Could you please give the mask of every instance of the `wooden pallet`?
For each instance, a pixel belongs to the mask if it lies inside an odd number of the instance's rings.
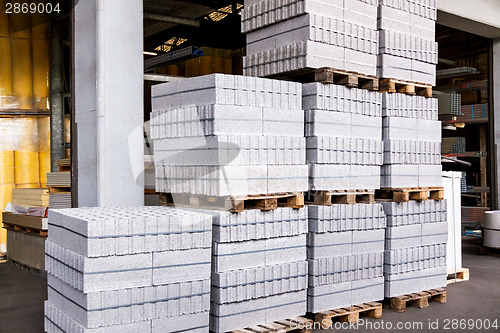
[[[227,210],[234,212],[241,212],[247,209],[274,210],[280,207],[288,207],[298,209],[304,207],[304,194],[301,192],[295,192],[291,193],[284,193],[264,195],[253,195],[228,197],[230,196],[219,197],[199,195],[181,194],[160,194],[160,205],[206,208],[214,209]]]
[[[300,332],[309,333],[313,331],[307,327],[313,327],[313,320],[302,317],[297,317],[288,319],[276,321],[272,323],[263,324],[249,327],[242,329],[231,331],[231,333],[253,333],[260,332],[258,333],[289,332]]]
[[[321,312],[314,314],[315,322],[320,324],[322,329],[328,329],[333,327],[333,320],[335,319],[342,322],[348,322],[350,323],[358,321],[360,314],[367,314],[369,317],[378,319],[382,317],[382,304],[375,302],[371,302],[369,303],[365,303],[358,305],[347,307],[326,311]]]
[[[441,288],[437,289],[433,289],[426,291],[404,295],[390,298],[390,303],[391,309],[397,312],[406,312],[408,304],[417,306],[419,308],[424,308],[429,306],[429,299],[436,301],[440,303],[446,303],[447,296],[445,288]]]
[[[403,202],[407,202],[411,200],[421,201],[432,200],[444,200],[444,187],[422,187],[420,188],[404,188],[384,189],[376,190],[375,193],[376,200],[381,201]]]
[[[469,279],[469,269],[467,268],[462,268],[460,269],[459,269],[454,272],[448,272],[447,284],[452,284],[457,282],[468,281]]]
[[[22,226],[7,223],[3,222],[3,228],[6,229],[18,231],[37,235],[41,237],[46,237],[48,236],[48,232],[47,230],[43,230]]]
[[[17,261],[10,258],[9,257],[8,261],[12,262],[15,266],[19,268],[30,272],[31,273],[39,275],[43,278],[46,278],[47,274],[47,271],[33,267],[27,265]]]
[[[328,67],[318,68],[320,69],[309,68],[268,76],[271,78],[305,83],[316,82],[322,83],[343,85],[349,87],[364,89],[375,91],[379,91],[379,78],[375,76],[366,75],[355,72],[340,70]]]
[[[387,78],[383,78],[385,79],[380,79],[380,87],[379,91],[381,92],[398,93],[402,93],[412,95],[417,95],[427,97],[432,97],[432,85],[393,79]]]
[[[356,204],[358,203],[371,204],[375,203],[375,190],[354,190],[350,191],[344,190],[334,190],[332,191],[311,191],[306,193],[306,202],[311,204],[318,205],[346,204]]]

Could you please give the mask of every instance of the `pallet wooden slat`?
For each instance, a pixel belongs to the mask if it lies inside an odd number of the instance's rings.
[[[3,226],[3,228],[6,229],[32,234],[37,235],[41,237],[47,237],[48,235],[48,231],[46,230],[42,230],[28,227],[6,223],[4,221]]]
[[[446,290],[443,288],[439,288],[426,291],[404,295],[390,298],[390,304],[392,309],[397,312],[407,312],[407,304],[414,305],[419,308],[424,308],[429,306],[429,300],[433,300],[442,303],[446,303]]]
[[[407,202],[411,200],[421,201],[432,200],[444,200],[444,187],[423,187],[421,188],[403,188],[385,189],[375,190],[375,196],[376,200],[384,201],[403,202]]]
[[[360,74],[360,73],[341,70],[329,67],[325,67],[321,68],[306,68],[285,73],[282,73],[269,76],[271,78],[285,80],[290,80],[303,83],[315,82],[329,84],[335,84],[375,91],[379,91],[379,78],[375,76]]]
[[[247,209],[274,210],[280,207],[288,207],[298,209],[304,207],[304,194],[301,192],[295,192],[291,193],[284,193],[265,195],[256,195],[228,197],[218,197],[198,195],[160,193],[160,204],[170,206],[181,206],[227,210],[234,212],[241,212]]]
[[[289,332],[306,332],[309,330],[305,327],[311,326],[312,328],[313,320],[302,317],[293,317],[295,318],[290,318],[276,321],[271,323],[262,324],[231,331],[230,333],[266,333]]]
[[[307,201],[316,205],[348,204],[355,204],[360,203],[371,204],[375,203],[375,190],[356,190],[352,191],[312,191],[306,194]]]
[[[328,329],[332,327],[332,320],[337,319],[342,322],[358,322],[360,314],[365,314],[373,318],[377,318],[377,319],[382,317],[382,304],[375,302],[370,302],[348,307],[319,312],[314,315],[315,321],[320,323],[322,328]]]
[[[429,98],[432,97],[432,85],[393,79],[387,78],[383,78],[385,79],[380,79],[380,92],[398,93],[402,93],[412,95],[417,95],[427,97]]]

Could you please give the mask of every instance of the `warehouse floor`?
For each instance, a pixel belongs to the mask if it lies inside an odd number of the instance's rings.
[[[360,320],[360,325],[356,328],[336,330],[344,332],[386,332],[393,331],[416,332],[434,332],[445,331],[445,319],[474,319],[476,324],[479,324],[478,319],[500,320],[500,287],[498,278],[500,274],[500,257],[484,256],[479,255],[479,247],[476,243],[476,239],[463,238],[463,266],[470,268],[470,281],[453,284],[448,286],[448,300],[446,304],[431,303],[429,307],[424,309],[409,307],[407,313],[398,313],[384,309],[383,318],[378,320],[370,319],[366,322]],[[47,298],[46,280],[37,275],[18,268],[10,262],[0,262],[0,333],[38,333],[43,332],[43,301]],[[397,330],[398,324],[412,326],[412,328]],[[429,329],[429,320],[434,326],[438,319],[438,329]],[[450,320],[448,331],[457,331]],[[475,329],[464,331],[476,332],[481,330]]]

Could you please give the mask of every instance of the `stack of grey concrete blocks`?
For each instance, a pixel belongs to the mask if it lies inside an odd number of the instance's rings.
[[[152,93],[151,136],[154,142],[154,156],[156,171],[156,191],[164,193],[185,193],[214,196],[266,194],[307,190],[308,172],[305,162],[305,139],[303,135],[304,119],[301,104],[302,93],[300,83],[231,75],[213,74],[153,86]]]
[[[271,0],[245,0],[242,15],[242,32],[247,34],[247,42],[246,55],[244,59],[244,71],[246,75],[255,76],[265,76],[283,73],[309,68],[331,67],[340,70],[351,71],[366,75],[377,75],[378,38],[377,27],[377,10],[378,0],[331,0],[327,1],[315,0],[285,0],[281,1]]]
[[[383,93],[382,97],[384,156],[384,163],[382,167],[381,188],[429,187],[437,187],[442,186],[441,149],[441,123],[438,119],[438,104],[437,99],[393,93]]]
[[[371,91],[331,84],[313,83],[303,84],[303,107],[305,111],[305,131],[307,150],[307,163],[309,164],[310,190],[342,190],[375,189],[380,188],[380,168],[383,158],[382,135],[382,105],[381,94]]]
[[[384,296],[384,245],[386,221],[386,217],[381,204],[354,204],[356,205],[308,206],[309,214],[308,254],[309,271],[308,311],[314,313],[353,305],[382,300]]]
[[[403,1],[393,0],[379,0],[379,17],[378,21],[379,37],[379,51],[378,76],[382,78],[389,78],[434,85],[436,81],[437,47],[435,40],[435,23],[437,16],[436,0],[407,0]]]
[[[226,332],[303,315],[306,313],[307,267],[306,255],[307,217],[307,209],[279,208],[271,211],[247,210],[240,213],[203,211],[213,215],[213,236],[212,279],[210,329],[215,332]]]
[[[446,200],[438,201],[431,200],[422,202],[412,201],[402,203],[388,202],[382,202],[387,218],[384,271],[385,283],[385,297],[391,297],[438,288],[446,286],[447,273],[446,266],[446,245],[448,233],[448,227],[446,213]]]
[[[45,332],[157,332],[176,331],[207,332],[209,327],[212,220],[211,215],[186,210],[163,207],[122,207],[118,208],[87,208],[51,210],[49,214],[49,238],[46,244],[46,264],[48,284],[48,299],[45,304]]]

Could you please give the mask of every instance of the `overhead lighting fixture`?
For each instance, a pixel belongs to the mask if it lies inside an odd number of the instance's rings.
[[[156,56],[157,54],[158,53],[145,51],[142,53],[145,55],[149,55]]]
[[[175,51],[171,51],[153,58],[147,59],[144,62],[144,67],[145,71],[151,70],[156,68],[170,64],[174,62],[179,61],[190,59],[196,57],[203,56],[204,54],[203,49],[199,49],[194,46],[190,46]]]

